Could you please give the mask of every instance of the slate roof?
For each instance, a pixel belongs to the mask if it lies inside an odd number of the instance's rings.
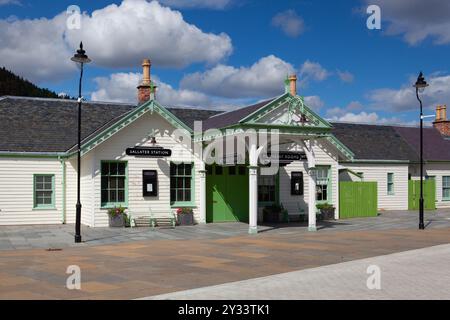
[[[65,152],[77,143],[77,101],[71,100],[19,97],[12,97],[6,96],[0,98],[0,151],[19,152]],[[86,138],[116,122],[137,106],[130,104],[94,102],[84,102],[82,106],[82,140]],[[187,125],[191,127],[195,120],[203,120],[220,112],[215,111],[179,108],[168,108],[172,113]]]
[[[333,123],[332,133],[355,154],[355,160],[402,160],[416,162],[420,160],[419,148],[420,129],[417,127],[409,127],[378,125],[359,124],[343,123]],[[442,137],[437,129],[433,128],[424,128],[424,160],[433,161],[450,161],[450,143]]]
[[[267,100],[263,101],[256,104],[245,107],[231,111],[222,113],[214,116],[210,118],[203,122],[203,130],[214,128],[222,128],[238,123],[242,119],[274,100],[274,98]]]
[[[72,100],[19,97],[5,96],[0,98],[0,151],[19,152],[65,152],[76,145],[77,119],[77,102]],[[356,160],[390,160],[419,161],[419,128],[407,127],[342,123],[333,123],[332,133],[354,153]],[[256,104],[229,112],[171,107],[166,108],[188,126],[192,128],[195,120],[203,121],[203,129],[216,128],[221,128],[234,124],[273,100],[271,99]],[[92,136],[116,122],[137,107],[131,104],[92,102],[84,102],[82,109],[82,139]],[[435,128],[424,128],[424,160],[443,161],[450,161],[450,140],[445,140]]]

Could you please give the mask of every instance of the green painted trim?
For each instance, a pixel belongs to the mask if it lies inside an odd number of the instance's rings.
[[[15,153],[17,152],[0,152],[0,158],[40,158],[57,159],[67,157],[68,153],[48,153],[50,154],[45,153],[23,152]]]
[[[316,204],[331,203],[332,203],[333,198],[333,194],[332,190],[333,190],[332,170],[332,166],[330,165],[316,165],[316,169],[322,168],[326,168],[327,170],[327,199],[325,200],[316,200]],[[317,197],[317,192],[315,192],[315,196]]]
[[[328,137],[327,135],[327,140],[331,143],[342,153],[349,159],[352,160],[354,159],[354,153],[338,139],[332,134],[331,133]]]
[[[128,165],[128,161],[114,160],[101,160],[100,163],[100,181],[102,177],[101,167],[102,168],[102,163],[125,163],[125,184],[124,182],[125,190],[125,201],[123,202],[102,202],[101,195],[102,191],[101,184],[101,180],[100,183],[100,208],[102,209],[106,209],[113,208],[119,206],[123,207],[124,208],[128,208],[129,186],[129,176]]]
[[[56,209],[55,200],[55,175],[53,174],[33,174],[33,210],[41,210]],[[38,176],[51,176],[52,178],[52,200],[51,198],[52,203],[48,205],[40,205],[36,204],[36,177]]]
[[[151,113],[155,112],[162,116],[163,118],[175,127],[187,130],[192,133],[191,129],[164,107],[154,100],[150,100],[135,109],[120,120],[109,127],[105,129],[95,136],[88,141],[83,142],[82,149],[82,155],[88,152],[103,142],[108,139],[113,135],[141,117],[141,116],[150,111]],[[70,155],[71,155],[75,152],[71,152]]]
[[[195,170],[195,163],[193,162],[187,162],[192,165],[191,170],[191,201],[170,201],[170,205],[172,208],[177,207],[189,207],[193,208],[198,206],[197,205],[195,199]],[[169,178],[170,180],[172,176],[170,174]],[[169,166],[170,168],[170,163]],[[170,185],[169,188],[170,190]]]
[[[387,195],[395,195],[395,174],[391,172],[388,172],[387,175]],[[389,184],[392,184],[392,189],[394,190],[389,191]],[[388,178],[391,177],[391,179]]]
[[[285,99],[290,95],[289,93],[285,93],[283,94],[277,98],[276,98],[269,103],[263,106],[240,120],[239,119],[239,123],[249,122],[250,121],[255,118],[262,113],[268,108],[270,108],[277,104],[276,108],[277,107],[278,107],[285,103]]]
[[[62,183],[61,181],[62,189],[62,224],[65,224],[66,222],[66,164],[64,159],[60,159],[60,161],[62,169]]]
[[[410,164],[412,163],[408,160],[378,160],[360,159],[356,159],[352,161],[339,161],[339,163],[352,164],[364,163],[365,164],[381,164],[379,163],[386,164]]]

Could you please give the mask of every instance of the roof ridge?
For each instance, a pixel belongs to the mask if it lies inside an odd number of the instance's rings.
[[[387,127],[391,127],[396,128],[394,127],[399,127],[404,128],[402,127],[409,128],[419,128],[419,126],[418,125],[398,124],[377,123],[357,122],[345,121],[341,121],[327,120],[328,121],[332,124],[334,123],[339,124],[362,125],[360,126],[374,126]],[[428,128],[432,128],[432,126],[424,126],[424,129]]]

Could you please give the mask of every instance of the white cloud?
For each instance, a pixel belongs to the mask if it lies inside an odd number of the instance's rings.
[[[316,96],[306,96],[304,97],[305,103],[308,107],[312,108],[314,111],[318,111],[322,106],[323,108],[324,103],[321,99],[320,97],[315,95]]]
[[[272,18],[272,25],[281,29],[284,33],[290,37],[297,37],[304,32],[305,27],[303,19],[293,10],[291,9],[277,14]]]
[[[348,71],[343,71],[337,70],[337,73],[342,82],[350,83],[354,81],[354,75]]]
[[[194,25],[185,22],[181,13],[162,6],[156,1],[148,2],[144,0],[125,0],[118,6],[113,4],[99,10],[94,11],[91,15],[83,14],[81,22],[82,28],[78,30],[69,30],[65,33],[69,42],[74,45],[82,40],[96,64],[108,67],[128,67],[135,66],[143,57],[150,57],[154,64],[159,66],[180,67],[199,62],[216,63],[229,55],[233,51],[230,37],[223,33],[219,34],[205,33]]]
[[[402,112],[400,111],[418,110],[418,103],[413,85],[415,79],[411,78],[410,82],[398,89],[393,89],[385,88],[374,90],[369,93],[368,97],[371,102],[371,107],[377,109],[384,109],[388,108],[393,111]],[[424,108],[434,109],[437,104],[447,104],[450,100],[450,75],[438,75],[432,75],[427,79],[429,86],[420,95],[423,101]]]
[[[7,5],[22,5],[20,1],[18,0],[0,0],[0,6]]]
[[[421,0],[363,0],[368,5],[377,5],[381,7],[382,29],[384,21],[388,21],[387,34],[396,35],[403,35],[405,41],[412,45],[418,44],[427,38],[432,38],[436,44],[446,44],[450,43],[450,1],[446,0],[429,0],[425,1]]]
[[[363,108],[363,105],[358,101],[352,101],[346,106],[342,108],[340,107],[335,107],[328,109],[326,113],[327,117],[336,118],[338,118],[344,116],[345,114],[357,111]]]
[[[251,66],[238,68],[221,64],[213,68],[202,73],[198,72],[187,75],[183,78],[180,84],[181,88],[199,91],[209,95],[228,98],[244,98],[259,97],[257,98],[271,97],[283,93],[284,87],[284,81],[287,75],[294,72],[294,66],[273,55],[262,58]]]
[[[159,0],[159,2],[170,7],[179,8],[190,8],[188,9],[197,8],[203,8],[217,10],[222,10],[230,6],[235,0]]]
[[[367,112],[363,111],[359,113],[355,113],[349,112],[344,114],[338,117],[339,116],[332,117],[328,119],[329,121],[348,122],[352,123],[373,124],[396,125],[415,125],[418,123],[415,121],[406,121],[400,118],[396,117],[387,118],[385,117],[380,117],[377,113],[373,112]]]
[[[51,19],[44,18],[29,20],[0,20],[0,58],[1,64],[15,73],[25,77],[32,81],[61,79],[70,73],[76,71],[76,67],[72,61],[70,61],[71,51],[63,40],[66,16],[63,13]]]
[[[87,53],[97,66],[112,67],[136,67],[144,57],[150,57],[154,65],[172,67],[180,67],[199,62],[215,63],[228,56],[232,51],[231,39],[225,34],[205,33],[194,25],[185,22],[181,13],[162,6],[157,1],[149,2],[142,0],[125,0],[119,5],[113,4],[95,11],[90,15],[83,13],[80,30],[66,30],[66,21],[69,16],[64,12],[52,18],[28,19],[22,20],[0,19],[0,61],[7,68],[34,81],[50,81],[62,78],[76,70],[70,59],[82,38]]]
[[[97,90],[92,93],[91,98],[94,101],[101,101],[122,102],[137,103],[137,86],[141,78],[141,74],[129,72],[131,73],[116,73],[112,74],[108,77],[98,77],[94,79],[97,85]],[[198,92],[183,89],[177,90],[168,84],[160,81],[158,77],[153,76],[153,79],[156,83],[158,87],[156,94],[157,100],[164,105],[171,106],[201,106],[208,107],[211,103],[207,96]]]
[[[301,84],[306,85],[309,80],[320,81],[326,80],[326,79],[332,74],[329,72],[318,63],[316,62],[312,62],[308,60],[306,60],[300,68]]]

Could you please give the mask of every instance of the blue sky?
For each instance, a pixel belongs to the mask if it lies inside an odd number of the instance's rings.
[[[152,73],[159,87],[158,97],[164,104],[228,109],[270,97],[283,92],[282,78],[288,73],[296,72],[299,78],[299,92],[315,110],[328,119],[347,121],[414,124],[417,120],[417,104],[412,86],[421,69],[431,84],[424,94],[425,105],[431,115],[437,104],[449,104],[450,98],[449,44],[450,38],[450,5],[444,0],[419,1],[415,0],[347,0],[337,1],[287,0],[283,1],[231,0],[163,0],[159,3],[141,0],[103,1],[0,0],[0,43],[0,64],[40,85],[56,91],[76,95],[77,71],[69,59],[80,39],[84,41],[87,52],[94,61],[87,67],[83,95],[93,100],[134,101],[142,57],[152,59]],[[365,12],[368,4],[378,4],[381,10],[381,30],[369,30],[365,24],[369,15]],[[65,22],[70,16],[64,12],[71,5],[78,5],[82,12],[80,29],[68,30]]]

